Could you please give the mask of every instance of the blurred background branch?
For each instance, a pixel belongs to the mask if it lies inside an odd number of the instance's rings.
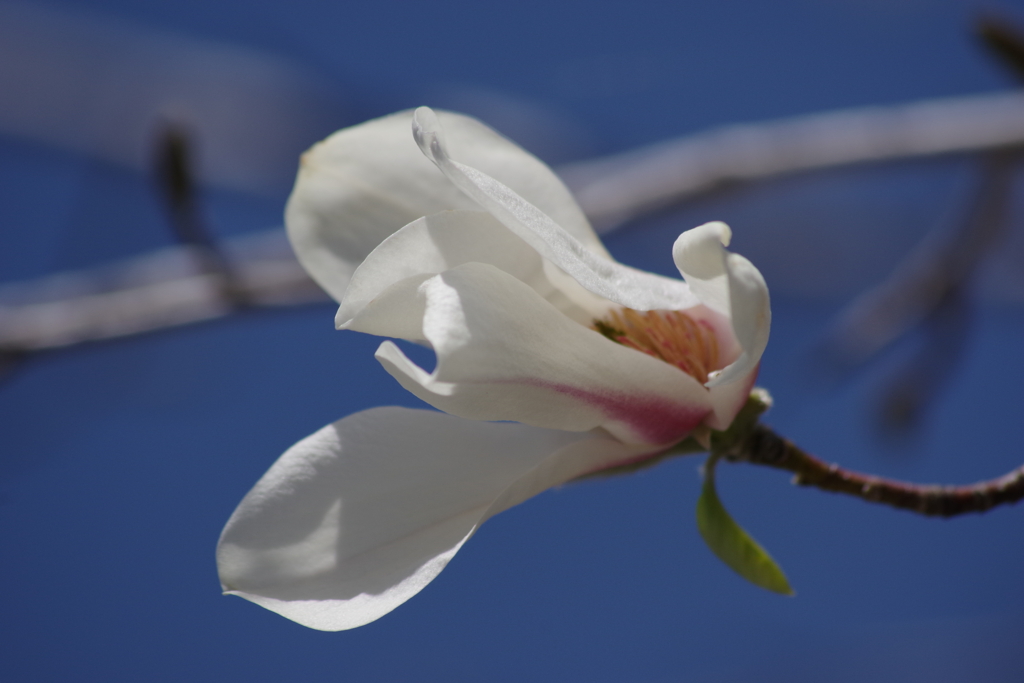
[[[823,356],[832,367],[848,375],[877,358],[881,352],[917,330],[920,338],[915,349],[889,372],[879,393],[876,420],[886,436],[905,436],[915,432],[929,406],[941,395],[943,387],[959,366],[971,334],[975,304],[970,290],[989,255],[1005,240],[1011,219],[1014,172],[1019,166],[1023,147],[1011,145],[978,154],[978,176],[973,196],[965,216],[950,230],[935,229],[896,267],[885,281],[857,297],[837,317],[822,346]],[[1024,82],[1024,37],[1012,25],[996,17],[982,17],[975,26],[978,37],[990,56],[1019,82]]]
[[[1010,148],[982,155],[973,201],[964,216],[951,230],[934,230],[898,265],[886,280],[864,293],[844,308],[828,331],[821,348],[823,358],[831,368],[847,376],[869,363],[894,343],[918,330],[922,337],[916,349],[886,378],[877,413],[879,425],[889,436],[912,432],[950,374],[956,369],[970,334],[973,304],[970,288],[985,259],[1004,237],[1008,222],[1014,169],[1021,158],[1019,150]]]
[[[819,171],[864,163],[902,161],[955,153],[970,153],[1024,144],[1024,95],[1009,92],[986,95],[918,102],[888,107],[869,107],[827,112],[763,123],[729,126],[605,158],[574,164],[559,169],[586,212],[602,231],[607,231],[625,222],[731,184],[763,180],[800,172]]]
[[[204,270],[209,251],[193,244],[167,248],[123,262],[85,271],[57,274],[30,282],[9,284],[0,289],[0,351],[11,353],[39,351],[90,341],[101,341],[224,317],[239,312],[232,299],[224,296],[223,273]],[[310,280],[294,258],[282,231],[275,230],[227,241],[224,245],[225,258],[232,262],[234,285],[252,308],[287,306],[329,300],[323,292]]]
[[[1024,142],[1024,94],[1002,93],[884,107],[836,111],[759,124],[736,126],[669,141],[633,152],[571,164],[559,169],[593,221],[607,231],[623,223],[719,188],[725,183],[764,181],[788,173],[816,171],[869,162],[889,162],[942,155],[1013,149]],[[239,296],[255,307],[290,305],[326,300],[292,258],[281,230],[226,242],[220,257],[206,237],[199,237],[193,189],[184,200],[182,179],[166,169],[174,165],[172,149],[186,145],[181,128],[164,138],[162,187],[184,245],[93,270],[60,274],[0,287],[0,350],[9,353],[41,350],[125,336],[230,315],[236,308],[231,302]],[[234,294],[224,297],[224,265],[231,263]],[[221,264],[211,270],[211,258]]]

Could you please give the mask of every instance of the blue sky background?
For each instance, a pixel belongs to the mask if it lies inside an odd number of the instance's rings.
[[[798,594],[786,599],[744,584],[705,549],[693,524],[700,459],[680,459],[632,477],[576,485],[549,492],[491,520],[430,587],[393,613],[359,630],[332,634],[308,630],[241,599],[220,596],[213,553],[220,530],[238,501],[286,447],[330,421],[372,405],[418,405],[372,360],[378,339],[333,331],[333,308],[327,304],[234,319],[31,358],[0,386],[0,679],[14,681],[865,681],[1019,681],[1024,625],[1024,507],[940,522],[792,486],[780,471],[722,465],[718,490],[732,513],[781,562]],[[418,104],[461,109],[482,118],[553,163],[607,153],[718,125],[842,107],[994,91],[1013,85],[970,36],[970,24],[983,8],[1024,22],[1021,4],[910,0],[809,0],[686,2],[351,3],[308,0],[94,0],[0,6],[76,26],[107,48],[80,57],[105,88],[130,66],[143,75],[158,62],[134,57],[158,42],[165,56],[195,45],[244,48],[302,83],[253,86],[293,104],[289,142],[259,188],[211,184],[205,195],[214,230],[225,237],[279,225],[294,159],[303,146],[344,125]],[[878,387],[909,347],[901,345],[865,374],[843,384],[822,384],[810,370],[809,353],[833,315],[858,292],[880,279],[926,232],[953,223],[971,197],[972,162],[945,160],[790,179],[698,201],[670,214],[628,226],[606,239],[614,256],[631,265],[672,275],[670,244],[681,231],[710,219],[726,219],[734,229],[734,249],[761,266],[773,293],[774,326],[760,381],[777,399],[768,421],[799,445],[848,467],[916,481],[968,483],[1019,467],[1024,309],[999,299],[997,284],[981,290],[967,354],[916,437],[897,444],[880,439],[871,418]],[[149,177],[61,135],[60,127],[35,138],[4,128],[0,118],[0,283],[98,264],[174,243]],[[1021,206],[1017,200],[1009,257],[1019,253]]]

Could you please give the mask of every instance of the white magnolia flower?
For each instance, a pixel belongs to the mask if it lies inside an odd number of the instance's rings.
[[[390,407],[367,410],[331,424],[288,449],[243,500],[224,529],[216,555],[224,592],[241,596],[307,626],[324,630],[345,630],[373,621],[422,590],[486,519],[546,489],[590,473],[655,457],[697,430],[725,429],[748,397],[769,334],[770,312],[767,288],[759,272],[744,258],[726,251],[731,232],[724,223],[710,223],[681,234],[672,255],[686,282],[642,272],[613,261],[565,187],[543,163],[472,118],[419,108],[340,131],[306,153],[286,213],[288,232],[298,257],[314,279],[339,301],[337,328],[420,342],[435,350],[438,364],[432,373],[418,367],[391,341],[383,341],[375,357],[407,390],[446,413]]]

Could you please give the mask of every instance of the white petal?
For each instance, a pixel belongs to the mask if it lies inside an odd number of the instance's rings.
[[[608,303],[583,289],[573,280],[561,273],[556,286],[538,253],[488,213],[479,211],[449,211],[418,219],[387,238],[360,265],[350,281],[336,318],[338,329],[351,329],[378,335],[421,340],[422,336],[409,337],[406,307],[409,303],[394,296],[382,297],[390,287],[408,278],[417,278],[417,284],[427,278],[418,276],[438,274],[463,263],[478,262],[491,264],[525,283],[570,318],[587,324],[607,311]],[[399,327],[390,327],[390,320]]]
[[[439,172],[418,150],[410,129],[412,111],[405,111],[339,131],[304,153],[295,186],[286,210],[286,221],[289,237],[301,263],[315,280],[339,302],[355,268],[384,238],[417,218],[446,210],[479,208]],[[466,159],[508,185],[558,220],[561,225],[596,254],[608,255],[566,187],[545,164],[473,118],[441,111],[439,115],[451,133],[451,145]]]
[[[731,231],[725,223],[711,222],[685,232],[675,241],[673,255],[676,265],[693,292],[704,305],[729,317],[733,332],[742,352],[737,359],[724,369],[711,375],[708,387],[745,380],[758,365],[768,342],[771,320],[770,301],[766,283],[757,268],[741,255],[729,253],[725,248],[731,240]]]
[[[422,150],[458,188],[501,221],[545,258],[566,272],[585,288],[601,297],[637,310],[670,309],[678,310],[695,305],[697,301],[684,283],[630,268],[596,253],[559,225],[555,218],[498,179],[470,165],[455,161],[451,156],[442,124],[430,108],[420,107],[414,114],[413,125],[416,140]]]
[[[513,420],[536,426],[576,431],[605,427],[624,442],[671,443],[686,436],[712,409],[709,393],[695,379],[671,365],[611,341],[596,332],[569,320],[522,282],[490,265],[470,262],[425,281],[418,289],[424,305],[423,333],[437,355],[437,368],[430,374],[410,362],[393,343],[386,342],[378,349],[377,358],[404,387],[438,409],[463,417],[484,420]]]
[[[222,533],[216,556],[223,588],[307,626],[330,631],[354,628],[379,618],[416,594],[432,580],[485,519],[539,492],[590,471],[649,453],[598,434],[573,434],[518,425],[467,421],[438,413],[400,408],[377,408],[346,417],[303,440],[284,453],[239,505]]]
[[[727,429],[739,411],[744,405],[757,377],[759,367],[755,365],[748,370],[746,376],[735,381],[724,383],[718,383],[708,387],[713,412],[703,421],[707,426],[717,430]],[[703,305],[684,311],[690,318],[707,326],[714,332],[718,343],[719,360],[724,364],[731,364],[740,357],[742,350],[735,338],[730,318]]]
[[[759,366],[755,365],[747,371],[745,376],[734,381],[717,384],[708,388],[713,408],[712,412],[705,420],[705,424],[712,429],[725,430],[730,426],[733,420],[746,403],[757,377]]]

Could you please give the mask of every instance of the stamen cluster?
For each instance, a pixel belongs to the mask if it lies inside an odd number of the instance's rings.
[[[675,366],[695,378],[702,384],[707,382],[709,373],[720,368],[718,344],[714,332],[708,324],[702,321],[695,321],[685,313],[677,311],[639,311],[627,308],[610,312],[605,320],[595,320],[592,328],[611,340],[642,352]]]

